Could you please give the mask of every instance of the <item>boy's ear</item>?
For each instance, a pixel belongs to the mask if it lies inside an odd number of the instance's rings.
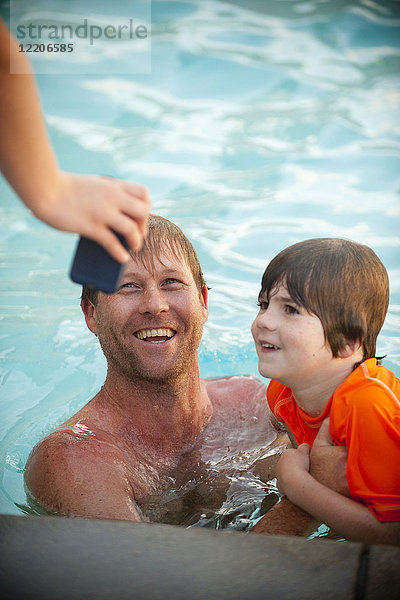
[[[361,344],[359,340],[347,340],[344,346],[340,349],[338,353],[338,357],[343,359],[352,357],[353,356],[361,349],[362,349]]]

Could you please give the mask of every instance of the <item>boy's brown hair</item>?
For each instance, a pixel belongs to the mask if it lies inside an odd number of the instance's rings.
[[[280,252],[269,264],[263,275],[260,299],[268,299],[278,285],[285,284],[291,299],[308,311],[315,314],[321,321],[326,339],[335,358],[340,352],[348,342],[359,342],[363,349],[363,360],[375,356],[377,336],[383,325],[389,302],[389,283],[386,269],[375,253],[367,246],[340,238],[314,238],[297,243]]]
[[[160,216],[152,214],[149,218],[148,225],[148,232],[141,249],[137,252],[131,251],[132,258],[139,261],[152,273],[155,268],[155,261],[159,259],[162,250],[170,251],[174,257],[185,260],[191,271],[200,295],[205,282],[202,270],[194,247],[179,227],[170,221]],[[84,285],[82,289],[82,300],[89,300],[94,306],[97,301],[98,291],[91,286]]]

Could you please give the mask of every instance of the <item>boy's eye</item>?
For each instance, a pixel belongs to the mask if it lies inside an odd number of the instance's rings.
[[[294,306],[287,304],[285,306],[285,311],[286,313],[291,315],[295,314],[299,314],[299,313],[298,309]]]
[[[268,302],[264,301],[259,301],[258,300],[257,305],[260,309],[261,310],[266,310],[268,307]]]

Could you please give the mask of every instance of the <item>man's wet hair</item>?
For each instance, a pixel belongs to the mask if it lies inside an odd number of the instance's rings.
[[[278,286],[283,283],[293,301],[318,317],[322,324],[325,336],[334,357],[338,357],[340,351],[350,342],[359,342],[363,349],[363,360],[375,356],[377,337],[383,325],[389,304],[389,283],[387,271],[378,257],[369,247],[349,240],[338,238],[314,238],[294,244],[282,251],[270,262],[263,275],[259,299],[267,302]]]
[[[191,271],[198,290],[200,295],[205,282],[202,270],[195,250],[192,244],[179,227],[164,217],[152,214],[149,218],[148,225],[148,232],[142,247],[139,251],[131,251],[130,253],[133,259],[141,263],[145,268],[151,272],[155,272],[155,265],[156,261],[160,261],[161,254],[166,251],[179,260],[185,260]],[[98,296],[98,291],[91,286],[84,285],[82,289],[82,300],[87,300],[95,306]]]

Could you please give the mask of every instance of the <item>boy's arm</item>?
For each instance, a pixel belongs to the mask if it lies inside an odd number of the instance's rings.
[[[310,447],[306,444],[302,444],[296,449],[286,450],[282,455],[277,468],[277,473],[280,490],[297,506],[308,513],[316,519],[326,524],[336,532],[350,540],[371,543],[389,544],[400,545],[400,523],[383,523],[376,519],[367,507],[330,489],[316,480],[310,473]]]
[[[330,438],[321,428],[313,445],[312,454],[311,474],[324,485],[344,495],[349,495],[346,478],[347,448],[340,446],[334,447]],[[291,502],[288,498],[284,497],[279,503],[272,507],[252,529],[252,533],[260,533],[307,536],[316,531],[321,522]],[[296,441],[294,447],[298,448]]]

